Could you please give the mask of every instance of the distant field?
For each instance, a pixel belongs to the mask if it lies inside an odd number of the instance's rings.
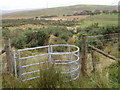
[[[5,19],[30,19],[34,17],[11,17],[9,18],[2,18]]]
[[[69,21],[74,20],[78,21],[79,20],[86,19],[84,18],[89,17],[89,15],[82,15],[78,16],[66,16],[62,17],[64,16],[60,17],[55,17],[49,18],[45,18],[45,20],[68,20]]]
[[[71,20],[76,20],[77,22],[79,20],[85,19],[86,17],[89,17],[89,15],[79,15],[79,16],[60,16],[60,17],[40,18],[40,19],[45,19],[45,20],[68,20],[71,21]],[[3,20],[8,19],[8,20],[13,19],[14,20],[14,19],[33,19],[34,17],[11,17],[11,18],[3,18]],[[39,18],[38,19],[39,19]]]
[[[102,14],[104,15],[99,15],[91,16],[86,19],[79,22],[78,25],[78,26],[82,27],[86,27],[91,25],[95,25],[93,24],[98,23],[100,27],[101,26],[107,26],[114,25],[118,25],[118,15],[116,14],[117,15],[113,14],[115,15],[108,15]]]
[[[81,12],[83,10],[111,10],[109,11],[113,10],[117,10],[118,7],[117,6],[113,6],[99,5],[74,5],[76,6],[72,6],[60,7],[54,8],[42,9],[27,11],[21,11],[7,14],[2,16],[4,18],[8,18],[23,17],[33,17],[45,15],[54,15],[63,16],[63,14],[65,14],[69,15],[73,14],[77,12]]]

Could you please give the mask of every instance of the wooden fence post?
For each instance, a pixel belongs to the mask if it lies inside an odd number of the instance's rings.
[[[86,64],[87,60],[87,44],[88,46],[87,41],[87,35],[82,35],[82,54],[81,67],[81,71],[83,76],[86,76],[87,74],[87,62]]]
[[[95,57],[94,53],[95,53],[92,49],[91,53],[92,59],[93,71],[94,72],[96,72],[96,68]]]
[[[12,52],[11,48],[10,39],[9,38],[5,38],[5,47],[6,55],[7,65],[7,69],[8,73],[13,74],[13,63]]]

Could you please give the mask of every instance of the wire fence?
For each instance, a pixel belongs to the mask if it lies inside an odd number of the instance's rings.
[[[35,47],[33,50],[33,48],[17,50],[18,51],[14,52],[14,59],[16,59],[15,64],[14,66],[16,67],[14,71],[16,72],[16,77],[18,77],[22,78],[23,82],[24,80],[28,80],[26,78],[30,79],[31,75],[30,75],[32,72],[32,76],[32,77],[38,75],[39,75],[39,70],[36,69],[40,68],[38,69],[47,69],[49,66],[49,60],[50,60],[54,61],[55,65],[58,68],[60,68],[64,71],[62,72],[67,72],[67,74],[71,77],[69,78],[73,77],[70,80],[78,78],[80,71],[80,65],[79,61],[78,61],[77,56],[79,59],[79,54],[79,50],[78,50],[73,47],[72,46],[78,47],[74,45],[70,46],[70,48],[69,45],[64,46],[66,45],[61,46],[57,45],[52,45],[52,51],[48,45],[46,48]],[[120,53],[119,48],[120,33],[116,33],[112,34],[99,35],[93,36],[87,36],[87,43],[104,52],[108,54],[117,58],[119,58]],[[110,59],[110,58],[104,56],[97,52],[94,52],[94,56],[95,60],[94,64],[98,65],[97,66],[97,68],[103,68],[116,61]],[[90,64],[93,64],[92,59],[92,57],[91,52],[94,51],[90,48],[88,48],[87,53],[87,60],[86,65],[87,63],[87,69],[91,71],[92,69],[93,71],[93,66]],[[78,72],[74,75],[69,74],[72,72],[76,72],[76,71]],[[71,51],[72,52],[75,52],[73,54],[71,58]],[[69,62],[73,62],[74,62],[75,65],[72,64],[72,63]],[[77,62],[78,67],[76,66],[76,62]],[[69,63],[67,66],[66,62]],[[63,55],[61,57],[61,54],[65,54]],[[44,62],[42,64],[39,62]],[[64,52],[68,52],[69,53],[64,53]],[[70,61],[70,57],[71,59],[72,57],[71,61]],[[80,55],[81,57],[83,54]],[[20,57],[17,56],[21,55],[20,56]],[[17,59],[20,58],[20,60]],[[77,61],[75,61],[73,60],[77,60]],[[32,64],[36,63],[35,64],[35,65]],[[60,64],[61,62],[62,64],[62,65]],[[33,66],[33,67],[30,66],[34,65]],[[40,66],[38,68],[38,65]],[[72,68],[69,67],[73,66],[72,67]],[[78,51],[76,52],[73,51]],[[47,55],[46,53],[47,51]],[[4,64],[3,66],[5,66]],[[60,53],[61,52],[63,53]],[[77,55],[74,55],[75,54]],[[41,56],[42,55],[44,56]]]
[[[120,33],[115,33],[113,34],[98,35],[94,36],[87,36],[88,42],[88,44],[92,45],[94,47],[102,51],[107,54],[117,58],[119,58],[120,53],[119,48]],[[101,69],[105,67],[114,62],[116,61],[110,59],[109,58],[104,56],[97,52],[94,52],[95,63],[99,69]],[[94,51],[90,48],[88,48],[87,54],[88,52],[88,57],[87,68],[91,70],[94,68],[90,65],[93,64],[92,59],[91,51],[92,52]]]
[[[117,53],[119,53],[118,48],[118,43],[119,45],[118,41],[119,43],[120,33],[116,33],[114,34],[108,34],[102,35],[92,36],[88,36],[88,43],[96,47],[97,48],[102,50],[105,51],[105,52],[117,57],[118,57],[119,54]]]

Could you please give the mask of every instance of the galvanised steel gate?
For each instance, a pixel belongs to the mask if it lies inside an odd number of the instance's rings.
[[[50,45],[37,47],[24,49],[20,49],[16,51],[14,51],[14,66],[15,76],[19,78],[20,78],[21,81],[25,81],[35,79],[40,77],[41,76],[37,73],[40,73],[41,69],[42,70],[50,69],[48,68],[54,64],[54,67],[57,68],[61,69],[61,74],[63,74],[67,77],[67,76],[70,78],[67,78],[63,81],[67,82],[68,81],[74,80],[78,78],[80,74],[80,63],[79,59],[80,61],[79,54],[79,47],[78,47],[74,45],[63,44],[60,44],[56,45]],[[44,49],[44,53],[38,53],[38,55],[33,55],[35,51],[35,50],[39,50],[37,49]],[[58,46],[60,50],[62,50],[60,53],[59,51],[55,51]],[[31,53],[26,55],[27,52],[28,54],[28,51],[34,52],[33,53],[32,55]],[[47,67],[43,68],[44,66],[49,66]],[[42,52],[42,51],[43,50],[39,51]],[[35,68],[30,68],[33,67]],[[63,50],[61,49],[65,49]],[[40,66],[41,64],[41,68]],[[36,69],[35,67],[36,65]],[[26,50],[26,53],[25,52]],[[64,56],[65,55],[67,56]],[[43,58],[44,57],[46,58]],[[32,63],[29,63],[30,62]],[[28,75],[30,76],[27,76]],[[26,76],[28,77],[25,77]]]

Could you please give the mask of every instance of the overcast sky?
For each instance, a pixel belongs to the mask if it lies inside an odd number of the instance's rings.
[[[71,5],[84,4],[88,4],[103,5],[118,5],[119,0],[0,0],[0,9],[5,10],[9,10],[24,9],[35,9],[48,8],[46,7],[50,8],[52,7],[67,6]]]

